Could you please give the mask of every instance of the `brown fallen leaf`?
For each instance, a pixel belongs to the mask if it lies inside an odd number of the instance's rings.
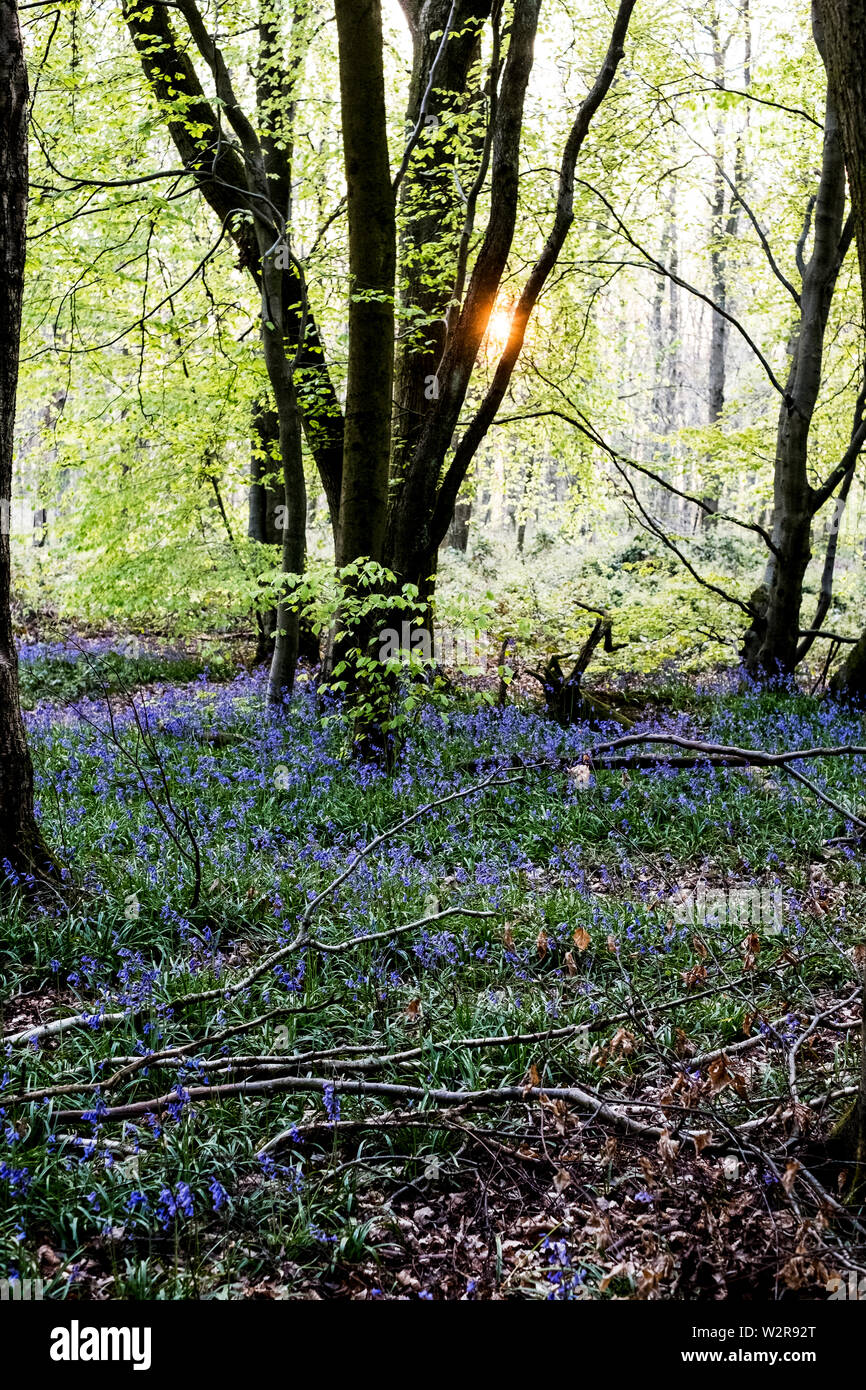
[[[44,1276],[52,1276],[63,1264],[63,1258],[48,1244],[41,1244],[36,1251],[40,1267],[40,1273]]]
[[[703,963],[700,962],[690,969],[682,973],[681,978],[687,990],[695,989],[707,979],[707,970]]]
[[[541,1078],[538,1068],[535,1063],[531,1063],[528,1069],[527,1076],[524,1085],[524,1094],[528,1094],[532,1089],[541,1087]]]
[[[673,1139],[669,1130],[664,1129],[658,1141],[658,1151],[664,1167],[669,1174],[673,1171],[674,1163],[681,1146],[681,1141]]]
[[[802,1104],[795,1104],[793,1107],[793,1118],[800,1131],[804,1134],[808,1134],[813,1127],[816,1117],[814,1112],[808,1105]]]
[[[756,933],[750,933],[741,944],[743,952],[743,969],[748,972],[754,968],[756,960],[761,948],[761,943]]]
[[[630,1277],[633,1273],[633,1265],[629,1262],[623,1262],[617,1264],[607,1273],[601,1279],[598,1286],[600,1292],[606,1292],[612,1280],[619,1277]]]
[[[729,1086],[741,1097],[745,1097],[747,1093],[746,1078],[742,1073],[732,1070],[727,1056],[723,1053],[708,1066],[708,1079],[707,1083],[710,1095],[714,1095]]]
[[[542,1094],[540,1100],[542,1107],[552,1115],[556,1129],[561,1135],[565,1136],[569,1127],[570,1113],[566,1102],[561,1098],[552,1099]]]
[[[592,941],[589,933],[584,927],[580,927],[573,933],[573,941],[579,952],[584,953]]]
[[[629,1056],[634,1054],[636,1050],[636,1041],[634,1035],[624,1028],[620,1027],[614,1034],[609,1043],[609,1048],[611,1055],[618,1053],[623,1056]]]
[[[636,1289],[636,1297],[640,1300],[650,1299],[660,1286],[663,1279],[670,1275],[674,1267],[673,1257],[668,1253],[657,1257],[652,1267],[642,1269],[638,1277]]]

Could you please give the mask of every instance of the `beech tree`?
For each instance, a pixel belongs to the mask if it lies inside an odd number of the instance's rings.
[[[612,85],[620,62],[635,0],[621,0],[614,19],[607,52],[592,86],[578,108],[562,151],[555,204],[544,244],[516,297],[508,338],[480,404],[461,430],[460,419],[490,317],[500,290],[514,236],[517,216],[524,101],[532,64],[541,0],[516,0],[506,46],[500,6],[491,8],[492,56],[484,94],[488,113],[479,147],[475,181],[466,192],[451,271],[441,293],[442,327],[420,351],[408,344],[397,371],[400,438],[392,480],[386,563],[396,576],[426,592],[466,474],[503,401],[522,349],[530,317],[558,260],[573,219],[576,163],[592,120]],[[408,0],[405,7],[412,29],[416,56],[406,125],[419,133],[429,116],[441,118],[463,90],[475,51],[471,41],[483,18],[477,4],[453,4],[449,23],[445,4],[420,6]],[[462,36],[440,95],[437,54],[430,39],[444,24],[446,30]],[[469,246],[474,235],[478,198],[489,168],[489,215],[474,263],[469,267]],[[454,183],[454,157],[444,140],[437,150],[437,175]],[[418,244],[424,234],[424,210],[408,223],[407,242]],[[426,309],[434,313],[436,289]]]
[[[396,267],[396,226],[394,193],[389,166],[381,14],[378,0],[336,0],[343,142],[346,169],[350,290],[348,329],[349,342],[339,524],[336,551],[338,567],[362,557],[382,560],[388,499],[394,347],[394,302]]]
[[[750,600],[753,619],[744,644],[745,666],[754,673],[791,673],[809,650],[829,608],[832,581],[834,540],[831,532],[830,552],[815,616],[808,628],[802,629],[803,582],[811,556],[813,519],[840,488],[847,492],[866,433],[861,398],[856,408],[849,446],[835,468],[817,485],[810,480],[810,433],[822,383],[822,366],[829,315],[839,273],[853,235],[853,220],[845,215],[845,168],[834,92],[828,88],[825,110],[822,162],[817,189],[809,203],[796,255],[801,282],[799,291],[787,284],[799,311],[790,342],[790,367],[781,392],[776,443],[771,549],[764,582]],[[824,47],[820,13],[814,12],[813,33],[820,53]],[[806,260],[805,248],[811,233],[811,252]]]
[[[42,873],[49,858],[34,816],[33,772],[19,702],[17,654],[14,641],[11,608],[10,516],[12,491],[13,439],[17,387],[28,188],[27,126],[29,96],[16,0],[0,0],[0,866],[9,865],[15,871]]]
[[[142,7],[133,0],[123,0],[124,17],[155,100],[166,117],[168,131],[184,167],[238,248],[240,260],[261,295],[261,338],[263,355],[276,411],[258,413],[253,470],[251,528],[256,539],[274,539],[261,519],[263,477],[270,475],[269,456],[275,443],[282,469],[282,560],[285,574],[303,573],[306,547],[306,498],[301,433],[305,427],[337,529],[342,461],[342,415],[328,374],[315,320],[307,303],[302,271],[291,251],[291,154],[295,92],[306,40],[304,4],[295,6],[290,25],[288,66],[284,68],[285,35],[274,7],[264,2],[260,10],[255,110],[247,111],[236,93],[226,61],[194,0]],[[276,611],[276,641],[270,677],[271,701],[292,686],[298,650],[298,613],[283,600]],[[169,7],[179,13],[213,83],[218,102],[209,102],[185,41],[181,43],[168,15]],[[222,132],[223,114],[232,131],[231,141]],[[302,383],[312,378],[312,389],[305,394]]]
[[[830,86],[838,113],[840,133],[849,180],[854,232],[857,246],[864,314],[866,322],[866,14],[858,0],[820,0],[818,12],[824,33],[824,54]],[[866,630],[831,681],[831,688],[836,694],[862,698],[866,697]]]

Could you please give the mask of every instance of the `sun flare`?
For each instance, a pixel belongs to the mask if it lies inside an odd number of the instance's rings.
[[[488,352],[497,355],[501,354],[507,344],[511,328],[513,311],[512,307],[508,305],[499,305],[494,308],[489,319],[485,337],[485,341]]]

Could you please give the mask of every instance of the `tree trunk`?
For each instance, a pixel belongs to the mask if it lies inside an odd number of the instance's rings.
[[[849,180],[855,236],[857,244],[864,315],[866,320],[866,14],[861,0],[820,0],[819,13],[824,31],[824,59],[839,118],[840,130]],[[861,980],[861,1020],[859,1093],[849,1113],[840,1124],[845,1138],[841,1147],[843,1159],[855,1159],[855,1167],[851,1188],[852,1196],[861,1200],[866,1182],[866,963],[862,944],[856,948]],[[865,631],[831,682],[831,689],[837,696],[866,701],[866,635]]]
[[[35,821],[33,775],[19,703],[17,657],[12,628],[10,527],[15,409],[17,387],[28,184],[27,136],[28,90],[17,7],[13,0],[0,0],[0,878],[6,877],[6,868],[43,875],[52,862]]]
[[[818,9],[824,32],[824,56],[838,120],[849,180],[865,316],[866,312],[866,11],[861,0],[821,0]]]
[[[472,503],[468,500],[459,500],[455,505],[453,517],[444,541],[445,546],[453,548],[465,554],[468,548],[469,531],[472,511]]]
[[[447,311],[453,295],[464,219],[472,197],[472,183],[483,163],[484,153],[480,87],[469,90],[472,69],[480,55],[480,32],[491,11],[491,0],[457,0],[452,9],[452,0],[429,0],[422,11],[409,13],[413,42],[413,69],[406,114],[406,129],[409,136],[420,126],[419,139],[400,186],[400,210],[403,223],[400,240],[400,311],[412,311],[413,332],[403,324],[395,362],[395,412],[392,457],[392,489],[398,491],[406,463],[418,439],[426,415],[439,397],[436,377],[445,341]],[[479,133],[466,131],[466,112],[478,107]],[[467,137],[475,163],[467,163]],[[454,177],[460,160],[460,178]],[[448,37],[443,37],[450,18]]]
[[[665,323],[664,313],[669,281],[663,276],[659,276],[654,293],[650,320],[654,375],[652,397],[652,427],[654,432],[661,437],[671,433],[673,426],[670,408],[671,342],[670,322]],[[669,189],[658,257],[660,263],[669,269],[673,270],[671,250],[675,237],[673,181]],[[652,447],[650,458],[658,461],[669,458],[669,446],[661,440]],[[667,506],[668,494],[662,489],[663,506]]]
[[[540,0],[516,0],[509,28],[507,54],[497,70],[489,152],[489,218],[464,292],[460,266],[454,299],[459,307],[449,314],[444,348],[434,383],[436,388],[395,493],[389,519],[388,565],[402,581],[416,584],[422,594],[431,588],[439,547],[447,532],[458,495],[469,467],[505,396],[538,298],[555,266],[574,218],[575,165],[594,115],[607,94],[622,57],[634,0],[620,0],[607,52],[593,85],[578,109],[563,149],[552,226],[513,308],[508,341],[494,369],[493,378],[463,433],[455,440],[477,358],[508,262],[516,223],[524,101],[532,66]]]
[[[389,163],[380,0],[336,0],[343,142],[347,190],[350,290],[349,333],[342,478],[337,558],[340,568],[363,557],[382,561],[387,515],[394,351],[394,303],[396,264],[395,200]]]
[[[830,682],[830,692],[838,698],[863,703],[866,699],[866,631],[852,648],[843,664],[834,674]]]
[[[282,515],[278,509],[285,505],[285,489],[279,474],[279,423],[276,411],[258,402],[253,410],[250,461],[250,479],[248,499],[248,538],[261,544],[279,546],[283,542],[279,523]],[[254,660],[256,665],[272,661],[277,620],[276,610],[272,608],[260,608],[256,613],[258,636]]]
[[[864,316],[866,321],[866,14],[861,0],[821,0],[819,12],[824,31],[824,58],[837,111],[849,182],[855,235],[857,245]],[[862,701],[866,700],[866,630],[830,682],[831,691],[838,696]],[[866,1122],[866,1093],[861,1098],[861,1135]]]
[[[267,274],[261,258],[280,241],[279,254],[288,252],[291,181],[291,146],[295,90],[309,36],[308,9],[302,2],[293,7],[288,63],[284,63],[278,7],[263,2],[259,19],[259,64],[257,73],[255,111],[259,134],[238,101],[220,51],[195,5],[187,2],[142,4],[137,0],[122,0],[123,16],[150,87],[184,167],[192,174],[202,195],[239,249],[239,266],[248,271],[260,292]],[[306,299],[301,269],[289,256],[283,262],[280,324],[287,346],[295,358],[294,375],[304,431],[323,483],[336,540],[341,483],[343,420],[314,315]],[[191,57],[195,45],[210,68],[220,105],[221,119],[206,94]],[[189,32],[177,33],[168,10],[181,12]],[[224,115],[233,129],[233,138],[228,139],[220,121]]]
[[[302,576],[306,560],[306,486],[303,466],[301,424],[298,402],[290,371],[286,368],[286,379],[281,390],[280,429],[280,450],[283,466],[284,509],[282,536],[282,571],[284,576]],[[268,696],[270,705],[279,705],[292,693],[299,651],[300,617],[295,607],[282,598],[277,605],[273,653],[270,670]]]
[[[265,362],[276,405],[279,451],[282,468],[282,572],[285,577],[303,575],[306,561],[306,483],[303,464],[302,425],[293,365],[289,358],[285,309],[286,275],[273,254],[266,255],[266,246],[262,244],[262,334]],[[286,599],[286,590],[277,606],[274,645],[269,677],[268,698],[271,705],[279,705],[292,694],[299,647],[299,613]],[[266,230],[259,225],[258,233],[262,243],[268,241]]]
[[[341,490],[336,544],[337,570],[367,559],[382,564],[387,526],[394,370],[397,239],[395,194],[389,162],[381,10],[379,0],[336,0],[342,135],[346,184],[350,290]],[[375,621],[371,618],[347,626],[344,608],[337,617],[326,644],[322,674],[327,682],[353,650],[367,651],[374,637]],[[359,744],[374,749],[378,735],[371,720],[356,735]],[[355,670],[342,676],[356,692],[369,683]],[[357,579],[344,576],[345,592],[358,591]]]
[[[403,582],[415,583],[423,592],[435,570],[438,551],[451,519],[456,498],[472,457],[488,427],[486,422],[464,458],[453,461],[440,488],[443,464],[452,441],[506,265],[514,234],[518,203],[520,147],[525,94],[532,67],[540,0],[517,0],[498,95],[490,157],[490,216],[460,312],[449,331],[436,378],[434,405],[427,413],[391,508],[389,539],[389,565]],[[513,329],[513,346],[520,347]]]
[[[728,307],[727,249],[737,236],[740,207],[735,190],[741,190],[745,180],[743,134],[737,138],[732,187],[729,191],[724,172],[726,122],[723,111],[715,127],[713,198],[711,208],[711,296],[715,304],[725,311]],[[727,354],[730,326],[729,321],[718,312],[711,315],[711,334],[708,379],[708,425],[715,426],[722,417],[726,398]],[[727,45],[722,44],[718,12],[714,7],[709,27],[712,35],[715,84],[722,91],[725,87],[725,60]],[[702,497],[710,511],[698,513],[698,525],[705,527],[710,517],[720,510],[721,483],[708,460],[708,489]],[[744,90],[749,91],[751,76],[751,35],[748,3],[741,5],[741,15],[745,24]]]
[[[792,341],[791,364],[779,414],[774,473],[774,505],[772,535],[775,552],[771,556],[758,612],[744,641],[743,656],[751,674],[773,676],[792,673],[797,663],[804,576],[811,556],[811,529],[818,502],[808,477],[809,434],[820,388],[825,332],[843,254],[843,219],[845,199],[845,169],[833,96],[828,88],[825,115],[822,167],[814,209],[813,249],[809,262],[801,267],[800,319]],[[815,24],[816,41],[821,48],[820,28]]]

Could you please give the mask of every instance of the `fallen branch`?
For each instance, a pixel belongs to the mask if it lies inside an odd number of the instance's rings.
[[[306,1092],[393,1098],[405,1101],[431,1102],[441,1106],[463,1106],[478,1109],[528,1100],[534,1096],[570,1101],[622,1132],[658,1139],[663,1132],[660,1128],[642,1124],[614,1111],[607,1102],[578,1087],[553,1087],[509,1086],[469,1092],[409,1085],[400,1083],[363,1081],[339,1078],[290,1076],[256,1081],[241,1081],[224,1085],[192,1087],[184,1090],[184,1102],[216,1100],[248,1096],[264,1096],[287,1092]],[[98,1113],[101,1122],[132,1119],[149,1114],[160,1114],[179,1103],[177,1091],[157,1097],[116,1107],[100,1107]],[[93,1105],[85,1111],[73,1110],[56,1112],[53,1117],[58,1122],[68,1123],[83,1122],[95,1113]],[[610,1103],[627,1108],[660,1109],[657,1102],[615,1099]]]
[[[17,1033],[4,1035],[0,1041],[4,1045],[14,1045],[39,1042],[46,1038],[57,1036],[76,1027],[88,1027],[93,1029],[94,1020],[98,1019],[100,1026],[104,1023],[117,1023],[138,1016],[143,1010],[132,1012],[126,1011],[100,1015],[95,1013],[67,1016],[33,1027],[25,1029]]]
[[[488,1047],[528,1045],[560,1041],[583,1034],[597,1033],[633,1018],[629,1010],[614,1014],[532,1033],[519,1033],[439,1040],[425,1039],[424,1043],[401,1052],[387,1053],[387,1044],[367,1043],[288,1055],[262,1054],[222,1058],[213,1068],[235,1066],[240,1068],[278,1064],[284,1067],[326,1062],[357,1067],[369,1061],[381,1065],[417,1060],[432,1050],[475,1050]],[[190,1043],[137,1057],[117,1059],[124,1067],[105,1080],[87,1080],[5,1096],[4,1105],[20,1104],[87,1089],[93,1092],[107,1092],[121,1079],[143,1067],[184,1061],[198,1049],[251,1029],[280,1013],[306,1013],[319,1011],[334,1001],[330,999],[319,1004],[295,1009],[274,1009],[254,1020],[236,1026],[212,1037],[199,1038]],[[643,1005],[648,1014],[660,1013],[777,972],[784,966],[776,965],[743,974],[733,980],[725,978],[700,991],[693,991],[670,1000]],[[697,1065],[700,1059],[689,1059],[689,1065]],[[707,1060],[713,1060],[718,1053],[707,1054]]]

